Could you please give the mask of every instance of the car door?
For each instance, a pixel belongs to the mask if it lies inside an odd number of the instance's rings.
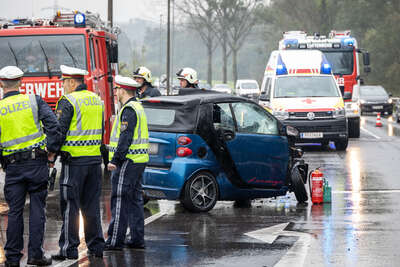
[[[232,159],[240,176],[244,183],[252,187],[269,187],[278,188],[284,185],[286,176],[289,157],[289,152],[287,138],[279,135],[278,123],[276,119],[261,107],[255,103],[247,102],[234,102],[230,103],[220,103],[214,104],[214,109],[220,109],[220,117],[217,123],[214,122],[214,127],[235,131],[234,134],[226,140],[226,144]]]

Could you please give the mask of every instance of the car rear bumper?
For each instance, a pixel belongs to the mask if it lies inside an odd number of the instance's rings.
[[[288,120],[282,121],[285,125],[289,125],[294,127],[299,130],[300,136],[296,138],[296,142],[299,143],[322,142],[339,140],[348,138],[347,118],[340,118],[338,119],[316,120]],[[319,133],[314,135],[316,136],[322,134],[322,136],[314,137],[309,137],[315,134],[312,133]]]
[[[388,113],[386,114],[392,113],[393,109],[393,104],[385,103],[376,103],[372,104],[368,103],[364,103],[366,104],[361,104],[361,111],[366,113],[379,112],[384,113]]]

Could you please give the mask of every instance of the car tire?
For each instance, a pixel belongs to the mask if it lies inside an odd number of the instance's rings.
[[[296,167],[292,170],[291,175],[291,181],[292,189],[296,197],[296,199],[299,203],[303,203],[307,201],[308,199],[307,191],[306,190],[303,180],[299,171],[297,167]]]
[[[350,123],[349,124],[349,137],[352,138],[359,138],[360,136],[360,118],[359,118],[355,120],[350,121],[352,122]]]
[[[181,202],[184,208],[192,212],[206,212],[212,209],[215,205],[217,201],[219,191],[217,182],[213,175],[208,172],[199,172],[189,179],[186,183],[184,189],[183,196]]]
[[[335,146],[337,151],[345,151],[347,149],[348,143],[348,138],[344,139],[343,139],[335,141]]]

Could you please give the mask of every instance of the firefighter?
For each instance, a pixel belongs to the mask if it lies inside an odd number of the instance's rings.
[[[118,99],[123,106],[114,122],[110,139],[110,162],[107,169],[113,172],[111,179],[112,185],[111,204],[112,218],[108,230],[108,238],[106,242],[106,250],[120,250],[125,246],[132,248],[141,249],[145,249],[144,236],[144,215],[142,191],[142,176],[149,158],[148,152],[149,144],[149,139],[147,121],[144,110],[140,102],[138,102],[135,96],[138,89],[141,85],[134,80],[128,77],[116,76],[115,81],[116,86],[115,88]],[[131,232],[131,238],[126,244],[124,243],[128,224]]]
[[[190,68],[184,68],[182,69],[181,69],[176,73],[177,77],[177,79],[179,79],[181,88],[189,88],[198,89],[198,84],[197,73],[194,69]]]
[[[151,83],[151,74],[150,70],[145,67],[142,66],[137,69],[133,74],[133,79],[134,77],[135,81],[143,85],[139,88],[138,93],[138,97],[139,99],[143,99],[147,97],[153,97],[160,96],[161,94],[158,89],[154,88]]]
[[[43,266],[52,264],[51,258],[44,255],[43,244],[46,216],[45,215],[45,206],[49,173],[48,160],[53,162],[60,140],[60,127],[56,118],[50,107],[40,96],[20,94],[19,89],[23,73],[18,67],[8,66],[0,69],[0,86],[4,91],[4,96],[0,103],[0,152],[2,160],[2,168],[6,171],[4,193],[6,201],[9,207],[7,233],[7,240],[4,248],[6,252],[6,259],[5,266],[19,266],[19,262],[23,255],[21,252],[24,247],[23,236],[24,228],[23,213],[27,192],[30,196],[28,264]]]
[[[103,132],[103,112],[104,108],[100,97],[94,93],[89,91],[84,83],[84,76],[89,73],[85,70],[61,65],[63,87],[66,94],[58,100],[56,114],[61,126],[62,144],[60,150],[62,166],[60,181],[60,205],[63,221],[59,242],[59,253],[51,256],[55,260],[78,259],[78,247],[80,243],[79,234],[79,209],[83,215],[85,239],[88,249],[88,256],[103,258],[104,240],[101,223],[99,198],[101,193],[101,181],[102,177],[101,166],[102,160],[100,150]]]

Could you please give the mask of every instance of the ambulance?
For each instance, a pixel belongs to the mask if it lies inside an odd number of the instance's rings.
[[[295,126],[300,132],[295,143],[319,143],[324,146],[328,145],[330,141],[334,142],[337,151],[345,151],[348,144],[348,127],[343,98],[339,87],[333,75],[331,66],[321,51],[317,50],[277,50],[272,52],[267,64],[261,89],[260,103],[285,125]],[[345,97],[351,97],[347,93]]]

